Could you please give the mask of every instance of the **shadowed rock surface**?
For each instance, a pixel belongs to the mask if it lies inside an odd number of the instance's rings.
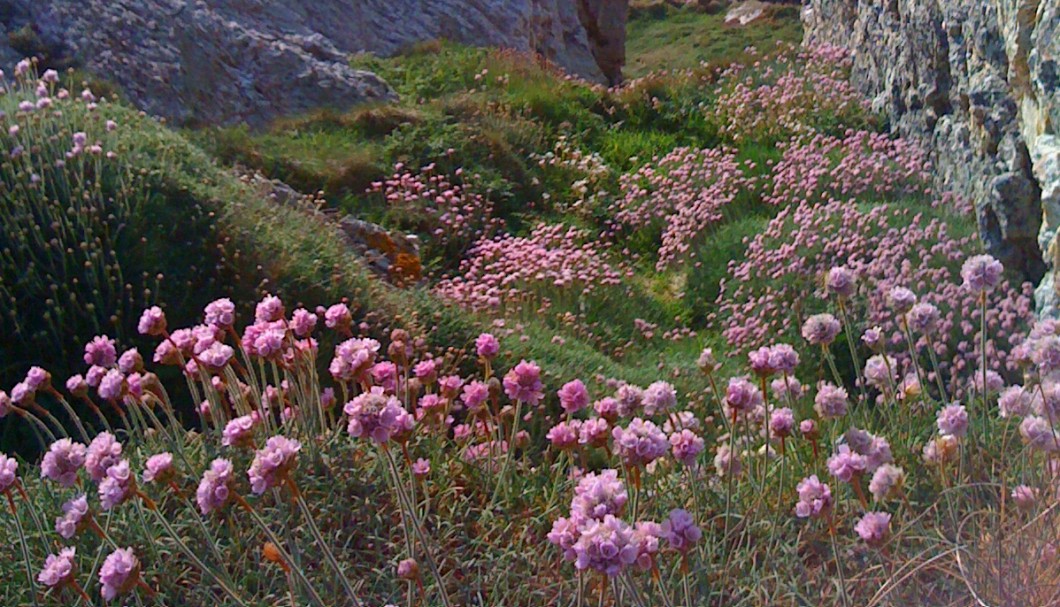
[[[391,55],[417,42],[442,38],[478,45],[497,46],[538,53],[571,73],[599,82],[619,82],[624,55],[626,0],[297,0],[286,2],[255,0],[0,0],[0,23],[11,39],[31,42],[53,57],[67,59],[119,84],[133,102],[146,111],[182,123],[262,123],[273,117],[322,106],[344,107],[361,102],[392,98],[393,90],[373,73],[349,68],[348,55],[363,51]],[[25,49],[0,45],[0,60],[11,65]]]
[[[1031,281],[1042,280],[1036,296],[1042,312],[1056,315],[1059,300],[1052,275],[1058,260],[1056,233],[1060,223],[1060,141],[1056,135],[1060,118],[1060,30],[1060,0],[809,0],[803,10],[807,43],[826,42],[847,47],[855,52],[853,83],[873,99],[875,108],[888,114],[894,130],[925,143],[933,152],[938,181],[973,200],[986,248]]]

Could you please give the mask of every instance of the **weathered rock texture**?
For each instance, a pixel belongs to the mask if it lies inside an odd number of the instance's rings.
[[[1059,298],[1052,275],[1060,260],[1056,236],[1060,221],[1060,81],[1060,0],[807,0],[803,10],[807,43],[824,42],[848,47],[855,53],[853,82],[873,99],[875,107],[890,116],[894,130],[919,140],[932,149],[939,183],[974,201],[981,233],[988,250],[1032,282],[1042,279],[1037,293],[1042,312],[1056,314]]]
[[[392,89],[374,74],[349,68],[347,58],[357,51],[392,54],[418,41],[444,38],[479,45],[498,46],[539,53],[573,74],[603,82],[618,82],[624,57],[626,0],[0,0],[0,26],[8,33],[33,31],[40,44],[57,56],[71,56],[91,71],[118,83],[133,102],[149,112],[180,122],[235,123],[257,124],[275,116],[321,106],[338,106],[393,97]],[[17,55],[0,43],[0,59],[8,63]]]

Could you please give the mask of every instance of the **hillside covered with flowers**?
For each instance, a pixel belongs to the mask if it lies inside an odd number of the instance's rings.
[[[232,128],[174,129],[130,107],[102,83],[28,59],[3,78],[0,99],[0,329],[0,522],[3,605],[472,606],[1057,605],[1060,594],[1057,457],[1060,445],[1060,323],[1035,317],[1031,285],[984,250],[969,201],[934,187],[931,155],[912,142],[892,135],[848,81],[852,58],[839,47],[780,41],[678,69],[657,69],[614,89],[587,83],[518,53],[430,43],[393,58],[355,57],[396,87],[402,101],[285,118],[261,131]],[[376,227],[366,246],[351,246],[345,215]],[[791,14],[779,10],[758,28],[790,27]]]

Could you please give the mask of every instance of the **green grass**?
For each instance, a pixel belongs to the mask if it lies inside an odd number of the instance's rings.
[[[797,7],[774,7],[769,9],[770,15],[742,27],[724,25],[725,12],[710,14],[689,9],[679,10],[668,7],[638,12],[631,20],[628,28],[626,77],[639,78],[659,69],[674,70],[698,67],[703,62],[721,66],[746,59],[746,47],[753,46],[762,51],[767,51],[780,42],[797,43],[801,41],[802,33]]]

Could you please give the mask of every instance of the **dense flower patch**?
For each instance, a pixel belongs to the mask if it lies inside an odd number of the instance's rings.
[[[458,275],[439,282],[434,291],[441,297],[474,310],[496,310],[503,307],[519,309],[525,306],[535,309],[550,306],[552,296],[586,297],[608,288],[620,286],[629,271],[610,259],[610,255],[599,241],[594,241],[585,230],[559,225],[540,224],[526,238],[508,235],[478,241],[462,264]]]
[[[636,231],[661,227],[661,243],[658,250],[658,268],[664,268],[687,254],[699,236],[723,219],[723,209],[732,202],[741,191],[752,187],[753,181],[747,177],[733,150],[723,148],[705,149],[678,148],[633,172],[620,178],[621,194],[610,207],[614,231]]]

